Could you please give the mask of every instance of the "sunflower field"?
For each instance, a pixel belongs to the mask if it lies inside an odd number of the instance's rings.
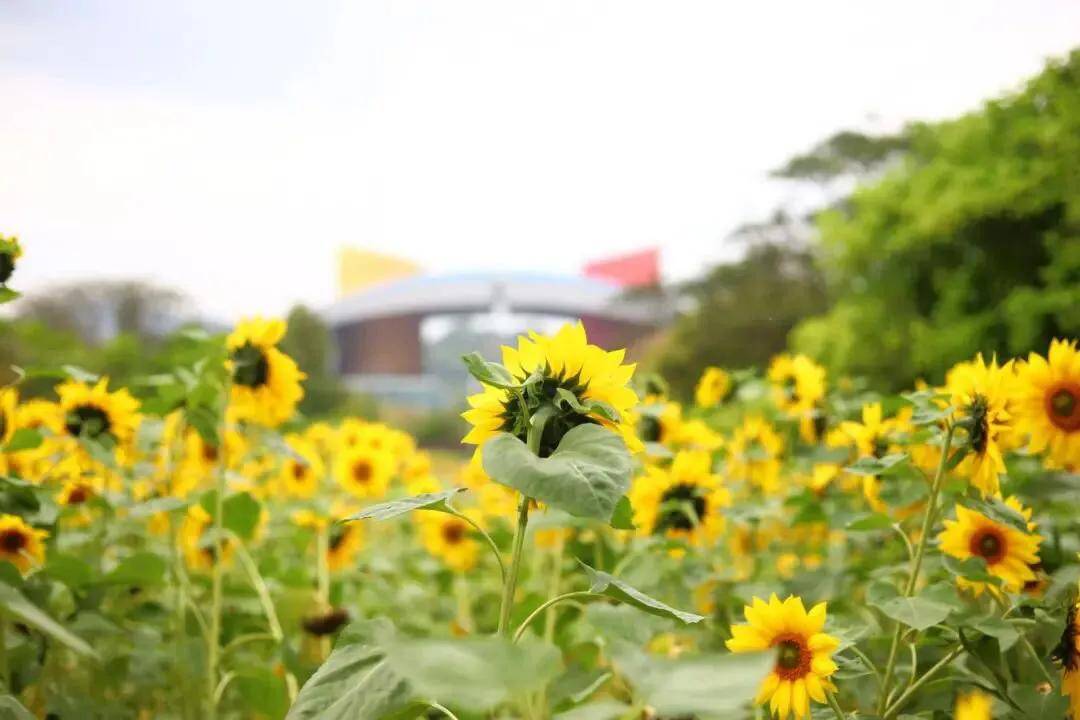
[[[349,417],[332,424],[298,418],[305,376],[280,346],[284,322],[253,317],[223,336],[186,332],[183,364],[123,388],[77,367],[18,368],[0,395],[0,718],[206,718],[681,720],[717,718],[1080,719],[1080,515],[1080,349],[1066,337],[1015,359],[974,357],[900,395],[883,394],[855,379],[833,377],[806,355],[780,355],[762,370],[706,369],[689,404],[673,402],[662,378],[635,371],[622,350],[592,346],[581,323],[521,337],[496,360],[473,353],[462,358],[480,390],[468,398],[464,454],[431,454],[396,427]],[[0,237],[0,288],[4,300],[22,251],[18,240]],[[30,380],[53,387],[45,398],[22,392]]]

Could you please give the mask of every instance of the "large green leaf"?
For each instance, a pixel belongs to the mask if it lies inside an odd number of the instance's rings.
[[[499,433],[483,445],[482,457],[485,471],[495,480],[518,490],[528,496],[574,515],[609,521],[618,502],[628,489],[632,470],[631,458],[621,438],[602,426],[591,423],[577,426],[568,431],[550,457],[541,458],[532,453],[519,439],[507,433]]]
[[[262,506],[253,496],[246,492],[239,492],[226,497],[223,503],[223,516],[222,523],[223,527],[245,540],[249,540],[253,538],[261,518]],[[210,490],[202,495],[201,505],[213,519],[216,514],[216,496],[217,490]]]
[[[159,555],[148,551],[142,551],[124,559],[110,572],[104,578],[104,583],[119,585],[146,586],[158,585],[164,582],[167,563],[165,559]]]
[[[484,712],[523,694],[542,690],[561,670],[561,655],[555,647],[537,643],[513,643],[500,637],[470,637],[461,639],[399,640],[387,650],[387,661],[395,674],[407,680],[420,697],[471,712]]]
[[[287,720],[381,720],[388,718],[403,720],[417,717],[424,712],[426,705],[415,702],[409,685],[387,662],[384,646],[393,641],[394,628],[388,620],[380,618],[352,624],[343,631],[331,655],[306,682],[288,713]]]
[[[19,428],[13,434],[4,447],[3,452],[12,453],[24,450],[33,449],[39,447],[43,441],[43,437],[40,431],[30,428]]]
[[[885,474],[908,459],[907,453],[894,453],[880,458],[869,456],[860,458],[855,462],[844,469],[851,474],[875,476]]]
[[[428,510],[449,512],[448,500],[465,489],[463,488],[455,488],[447,491],[424,494],[387,502],[371,505],[344,519],[346,521],[350,521],[368,519],[383,520],[399,516],[415,510]]]
[[[908,597],[898,596],[886,600],[876,605],[885,615],[905,625],[921,631],[938,624],[948,617],[952,609],[949,605],[940,602],[926,597],[916,596]]]
[[[632,708],[628,705],[611,699],[606,699],[579,706],[570,710],[554,715],[554,720],[620,720],[627,717]]]
[[[595,569],[579,560],[579,563],[589,576],[590,584],[590,592],[606,596],[654,615],[678,620],[684,623],[697,623],[705,618],[700,615],[675,609],[662,602],[647,595],[609,574]]]
[[[68,630],[42,610],[32,603],[16,589],[6,584],[0,583],[0,605],[6,614],[26,625],[34,628],[80,654],[87,657],[98,659],[98,653],[82,639]]]
[[[702,655],[686,659],[670,660],[646,654],[638,648],[621,644],[614,656],[616,668],[633,686],[637,698],[654,709],[657,715],[665,717],[691,716],[703,718],[736,717],[739,710],[749,705],[762,681],[775,662],[773,653]]]

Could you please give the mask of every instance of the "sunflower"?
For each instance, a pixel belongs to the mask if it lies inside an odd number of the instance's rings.
[[[141,419],[138,413],[139,403],[125,388],[110,392],[108,388],[108,378],[103,377],[94,385],[71,380],[64,382],[56,388],[63,420],[63,429],[70,436],[101,440],[107,439],[123,445],[131,440]]]
[[[735,431],[729,443],[728,471],[731,477],[755,485],[768,494],[778,492],[780,484],[781,456],[784,450],[784,441],[769,422],[758,416],[748,416]]]
[[[695,389],[695,400],[697,405],[704,408],[715,407],[726,397],[731,387],[731,380],[729,374],[721,368],[709,365],[704,371]]]
[[[556,398],[559,388],[572,393],[581,402],[595,401],[606,404],[617,420],[611,421],[594,411],[586,415],[568,411],[549,421],[540,444],[540,455],[549,456],[566,432],[576,425],[591,422],[606,426],[618,432],[632,450],[640,450],[641,444],[634,433],[630,415],[639,398],[629,384],[636,365],[622,363],[626,350],[609,352],[588,343],[584,326],[579,322],[564,325],[551,337],[531,331],[528,337],[519,336],[516,348],[506,346],[502,347],[503,364],[514,378],[522,382],[536,372],[544,375],[538,395],[546,400]],[[473,427],[463,439],[464,443],[479,445],[498,432],[516,433],[523,442],[527,439],[519,399],[512,392],[486,385],[483,391],[468,398],[470,409],[461,414]]]
[[[216,554],[215,544],[206,537],[207,531],[213,527],[213,520],[209,513],[199,504],[192,504],[188,509],[180,528],[180,541],[185,560],[189,567],[196,570],[208,570],[212,568],[215,562]],[[220,543],[222,551],[222,561],[227,563],[231,560],[233,548],[228,538],[221,538]]]
[[[20,517],[4,513],[0,518],[0,561],[7,561],[11,563],[24,575],[33,567],[40,565],[44,562],[45,552],[43,540],[48,537],[48,532],[36,529],[29,525]]]
[[[1080,720],[1080,599],[1069,606],[1061,640],[1053,652],[1052,658],[1063,667],[1063,675],[1061,686],[1061,693],[1070,698],[1070,708],[1074,720]]]
[[[22,249],[17,237],[0,235],[0,286],[4,286],[11,277],[16,266],[16,262],[22,255]]]
[[[351,448],[342,449],[336,456],[334,471],[338,483],[353,496],[363,499],[367,498],[376,499],[383,497],[389,488],[390,481],[395,469],[394,457],[386,451],[362,445],[358,445]]]
[[[722,484],[721,478],[712,472],[712,457],[708,452],[682,451],[677,453],[668,470],[653,466],[647,467],[644,475],[635,480],[629,496],[634,512],[634,523],[641,535],[659,534],[682,538],[697,546],[711,545],[722,533],[725,525],[721,509],[731,504],[731,494]]]
[[[424,512],[416,514],[416,521],[419,526],[422,544],[429,553],[442,561],[451,569],[458,572],[466,572],[474,567],[477,561],[479,546],[472,534],[473,529],[469,523],[457,516],[439,512]]]
[[[63,506],[76,506],[84,504],[91,499],[97,494],[97,490],[94,484],[90,479],[83,477],[74,477],[65,481],[60,491],[56,497],[57,502]]]
[[[9,441],[17,429],[16,410],[18,403],[18,398],[17,391],[12,388],[0,388],[0,449]]]
[[[774,402],[780,410],[794,416],[801,416],[815,411],[825,394],[825,385],[826,374],[824,368],[817,364],[807,356],[800,354],[794,356],[782,354],[772,358],[767,375],[771,383]]]
[[[1000,367],[994,358],[988,366],[980,354],[974,361],[961,363],[953,367],[947,374],[945,391],[949,394],[952,407],[958,409],[957,422],[966,429],[969,453],[957,468],[957,472],[968,477],[971,484],[979,489],[984,497],[1000,494],[999,476],[1006,471],[1002,452],[1003,446],[1008,446],[1012,420],[1008,405],[1015,381],[1012,360]]]
[[[290,451],[284,458],[280,468],[278,478],[285,493],[291,497],[310,498],[317,492],[324,470],[322,459],[315,448],[298,435],[288,435],[285,439]]]
[[[1051,343],[1046,359],[1035,353],[1018,365],[1017,399],[1015,406],[1017,433],[1027,437],[1030,450],[1036,453],[1047,451],[1055,465],[1073,468],[1080,468],[1080,352],[1075,341],[1056,339]]]
[[[272,427],[279,425],[291,416],[304,394],[301,382],[306,376],[291,358],[280,351],[276,346],[284,336],[286,329],[285,321],[256,318],[241,321],[227,339],[227,347],[229,354],[228,369],[232,377],[230,408],[236,418]]]
[[[758,704],[769,702],[771,712],[782,720],[793,714],[797,719],[810,715],[809,699],[825,704],[827,691],[836,690],[829,677],[839,669],[831,657],[840,643],[837,639],[823,632],[826,616],[826,603],[819,603],[807,612],[800,598],[792,596],[781,602],[774,593],[767,603],[755,597],[751,605],[743,608],[747,624],[731,626],[732,638],[725,642],[731,652],[757,652],[775,648],[776,663],[772,671],[764,680],[755,699]]]
[[[1038,552],[1042,537],[995,521],[973,510],[957,505],[956,510],[957,519],[944,521],[945,529],[939,534],[938,539],[942,552],[962,560],[974,557],[984,558],[989,573],[1002,580],[1005,588],[1011,592],[1019,592],[1027,582],[1036,578],[1031,566],[1039,562]],[[977,595],[985,588],[985,583],[969,583]]]
[[[909,418],[911,414],[906,412],[892,419],[884,419],[880,401],[863,405],[861,412],[861,423],[846,421],[841,423],[840,428],[850,439],[860,457],[881,458],[888,454],[903,452],[903,448],[897,442],[897,435],[910,429]],[[862,476],[861,484],[864,497],[874,512],[887,512],[888,508],[881,499],[881,481],[877,476]]]
[[[990,697],[984,693],[978,691],[974,691],[957,697],[954,713],[954,720],[991,720],[991,714],[992,702]]]

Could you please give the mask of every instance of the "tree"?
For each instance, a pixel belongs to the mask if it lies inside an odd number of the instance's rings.
[[[803,321],[792,334],[793,345],[825,362],[833,372],[869,376],[873,381],[896,387],[908,386],[916,377],[939,378],[952,363],[971,357],[975,350],[1008,357],[1046,346],[1053,336],[1075,335],[1080,329],[1080,50],[1063,62],[1053,62],[1020,93],[987,103],[981,110],[949,122],[912,125],[903,159],[879,179],[856,190],[850,199],[818,215],[819,259],[834,303],[827,313]]]
[[[771,356],[784,350],[789,332],[800,320],[825,310],[825,292],[823,279],[814,264],[812,254],[803,247],[799,227],[782,214],[769,222],[742,228],[738,237],[765,237],[769,239],[751,244],[742,260],[713,268],[706,277],[688,288],[688,294],[696,302],[696,309],[678,318],[658,362],[658,370],[670,380],[674,395],[688,397],[704,368],[709,365],[740,367],[765,364]]]
[[[338,409],[349,397],[338,376],[332,372],[331,365],[332,344],[329,329],[319,316],[303,305],[296,305],[287,316],[288,329],[280,345],[282,350],[293,358],[308,377],[304,383],[305,396],[300,405],[301,411],[308,415],[323,415]]]

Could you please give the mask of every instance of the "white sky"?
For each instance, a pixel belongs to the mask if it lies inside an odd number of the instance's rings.
[[[436,271],[506,268],[574,272],[587,260],[656,244],[663,245],[666,276],[681,279],[732,253],[722,238],[739,223],[759,218],[797,191],[766,179],[768,170],[840,128],[893,129],[905,120],[944,117],[964,112],[1039,71],[1045,59],[1080,44],[1080,1],[733,2],[548,0],[383,0],[379,2],[247,0],[0,0],[0,232],[19,234],[27,250],[16,285],[26,291],[63,279],[133,276],[177,287],[196,297],[200,311],[227,321],[243,313],[280,313],[298,299],[320,306],[334,297],[334,250],[346,243],[409,257]]]

